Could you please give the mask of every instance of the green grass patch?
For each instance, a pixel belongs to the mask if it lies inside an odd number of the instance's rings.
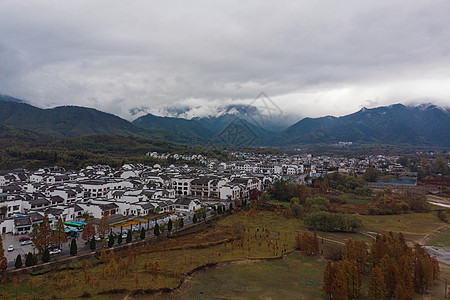
[[[431,240],[428,244],[432,246],[441,247],[450,247],[450,229],[444,231]]]
[[[290,206],[290,202],[279,201],[277,200],[271,200],[267,202],[270,204],[275,205],[279,205],[281,207],[285,208],[289,208]]]
[[[363,222],[364,230],[380,233],[384,231],[391,231],[397,233],[402,232],[406,238],[414,241],[418,241],[427,235],[433,232],[443,225],[444,223],[431,213],[406,213],[408,214],[390,215],[362,215],[360,216]]]

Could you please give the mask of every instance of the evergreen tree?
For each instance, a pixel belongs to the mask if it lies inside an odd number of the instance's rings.
[[[46,249],[43,251],[42,258],[41,258],[43,263],[49,262],[50,260],[50,254],[48,249]]]
[[[15,264],[15,268],[21,268],[22,266],[22,261],[21,256],[19,253],[16,258]]]
[[[4,254],[4,251],[2,237],[0,234],[0,271],[3,271],[7,269],[7,260]]]
[[[117,243],[120,245],[121,245],[123,241],[122,235],[121,233],[118,237]]]
[[[233,205],[231,202],[229,206],[229,211],[231,212],[233,209]]]
[[[90,249],[93,251],[95,251],[96,247],[96,242],[95,237],[92,237],[90,241]]]
[[[132,234],[131,230],[128,230],[126,240],[127,243],[130,243],[132,240]]]
[[[158,224],[156,223],[154,227],[154,234],[155,236],[159,236],[160,234],[160,229]]]
[[[33,266],[34,264],[34,258],[32,253],[31,252],[27,252],[29,253],[26,256],[25,262],[25,266],[30,267],[28,266]]]
[[[223,210],[222,205],[219,205],[217,209],[217,213],[219,214],[223,214]]]
[[[179,220],[179,225],[178,223],[179,228],[183,228],[184,224],[184,220],[182,216]]]
[[[197,223],[197,215],[195,212],[193,218],[193,223]]]
[[[114,235],[112,234],[109,235],[108,243],[108,247],[112,247],[114,245],[115,239]]]
[[[145,239],[145,230],[142,226],[140,234],[140,239]]]
[[[172,231],[173,227],[173,223],[171,219],[169,219],[167,230],[170,232]]]
[[[77,254],[77,247],[76,240],[74,239],[72,239],[70,247],[70,255],[74,256],[75,255]]]

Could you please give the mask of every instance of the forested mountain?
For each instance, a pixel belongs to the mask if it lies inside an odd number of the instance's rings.
[[[355,113],[340,117],[305,118],[283,131],[270,141],[271,145],[283,146],[288,145],[325,143],[333,143],[341,141],[360,143],[403,144],[443,146],[450,147],[450,111],[433,105],[407,106],[397,104],[384,107],[369,109],[364,108]]]

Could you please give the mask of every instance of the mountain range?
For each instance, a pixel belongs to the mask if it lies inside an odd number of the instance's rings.
[[[365,108],[352,114],[340,117],[329,116],[318,118],[304,118],[287,128],[275,119],[263,115],[256,107],[246,106],[231,106],[221,115],[210,117],[198,117],[189,120],[177,117],[162,117],[148,114],[130,122],[117,116],[94,109],[75,106],[62,106],[49,109],[43,109],[33,106],[22,100],[0,95],[0,139],[22,139],[26,137],[39,140],[95,135],[111,135],[132,136],[150,139],[161,139],[182,144],[210,144],[236,146],[254,145],[259,146],[290,146],[306,144],[328,144],[342,141],[363,144],[367,143],[427,145],[432,146],[450,147],[450,110],[427,104],[416,106],[407,106],[399,104],[369,109]]]

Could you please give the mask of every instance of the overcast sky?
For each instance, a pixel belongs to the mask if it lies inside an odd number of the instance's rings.
[[[192,106],[191,115],[214,113],[215,108],[224,104],[249,103],[261,92],[265,92],[286,115],[305,116],[341,115],[353,112],[364,106],[371,107],[395,103],[414,104],[428,102],[450,107],[450,0],[328,1],[232,1],[122,1],[111,0],[97,1],[66,1],[0,0],[0,93],[27,100],[36,106],[78,105],[92,107],[130,119],[136,118],[129,111],[147,111],[163,114],[166,108]]]

